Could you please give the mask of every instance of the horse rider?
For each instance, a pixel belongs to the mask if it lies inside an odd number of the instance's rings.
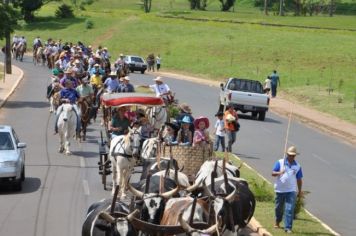
[[[117,136],[126,134],[128,131],[130,124],[130,120],[125,116],[126,108],[124,107],[120,107],[118,108],[117,108],[113,115],[111,121],[109,122],[109,126],[108,128],[110,132],[111,130],[111,137],[112,139]]]
[[[34,52],[38,49],[36,48],[42,47],[42,42],[40,38],[40,36],[38,36],[34,39],[33,44],[33,50]]]
[[[16,47],[19,42],[19,37],[16,35],[14,35],[12,39],[12,47],[13,49],[15,45]]]
[[[121,53],[119,57],[115,62],[114,65],[117,71],[119,71],[124,68],[125,68],[125,64],[127,64],[124,59],[125,58],[124,54]]]
[[[119,92],[135,92],[134,86],[130,83],[130,78],[127,76],[120,78],[121,84],[120,82],[119,88]]]
[[[94,91],[92,87],[89,83],[88,77],[87,79],[86,77],[82,79],[82,83],[76,89],[76,90],[79,94],[80,98],[88,98],[91,104],[91,101],[93,101],[94,97]]]
[[[89,71],[90,76],[93,76],[96,72],[100,72],[99,73],[102,77],[105,73],[105,71],[101,68],[100,67],[100,66],[97,62]]]
[[[114,71],[112,71],[109,75],[109,77],[105,80],[104,85],[105,88],[108,93],[113,93],[118,91],[119,87],[119,82],[117,78],[118,77],[116,72]]]
[[[19,37],[18,43],[16,47],[18,49],[23,45],[25,50],[23,51],[26,52],[26,49],[27,43],[26,39],[23,35],[20,39]]]
[[[80,97],[79,93],[73,87],[73,82],[69,80],[66,80],[65,84],[65,88],[61,89],[60,94],[60,102],[63,103],[69,103],[73,105],[73,109],[77,117],[77,124],[76,131],[78,135],[80,131],[80,122],[81,120],[80,115],[80,111],[77,106],[76,103],[77,101]],[[57,124],[60,114],[59,112],[57,115],[56,113],[55,128],[55,134],[58,133],[58,128]]]
[[[68,80],[72,82],[72,87],[75,88],[79,85],[78,81],[77,80],[74,76],[74,74],[71,70],[67,69],[69,70],[64,71],[65,76],[60,80],[60,85],[61,83],[62,88],[66,87],[65,83],[67,82],[65,81],[69,81]]]
[[[174,99],[171,91],[168,85],[163,82],[162,77],[159,76],[152,80],[156,81],[154,82],[156,83],[151,85],[145,86],[146,85],[140,87],[144,87],[149,88],[155,92],[156,96],[156,97],[160,97],[164,100],[165,104],[168,104]]]

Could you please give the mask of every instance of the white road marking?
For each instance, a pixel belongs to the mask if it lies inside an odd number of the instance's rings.
[[[83,180],[83,184],[84,194],[88,196],[90,195],[89,187],[88,182],[87,180]]]
[[[319,156],[318,155],[313,153],[312,156],[313,156],[322,162],[328,165],[331,165],[331,163],[323,158]]]
[[[82,157],[80,157],[80,164],[81,168],[85,168],[85,159]]]
[[[350,173],[350,177],[351,177],[356,180],[356,176],[351,174]]]

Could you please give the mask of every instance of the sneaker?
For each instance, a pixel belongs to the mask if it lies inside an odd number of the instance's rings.
[[[292,234],[292,230],[288,229],[287,229],[284,231],[288,234]]]

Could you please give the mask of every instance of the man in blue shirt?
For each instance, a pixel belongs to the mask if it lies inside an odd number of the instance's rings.
[[[76,104],[77,101],[80,97],[79,93],[73,87],[73,82],[70,80],[66,80],[65,83],[65,88],[63,88],[60,92],[60,99],[61,103],[68,103],[72,104],[75,112],[77,116],[77,125],[76,130],[78,134],[80,131],[80,123],[81,119],[80,116],[80,112]],[[57,124],[59,117],[60,113],[57,113],[56,115],[55,126],[55,134],[58,133],[58,129]],[[58,108],[59,112],[61,110],[60,107]]]
[[[276,97],[277,93],[277,85],[281,86],[280,85],[280,80],[279,75],[278,75],[276,70],[275,69],[270,77],[271,81],[271,82],[272,98]]]
[[[295,147],[291,145],[288,149],[286,153],[286,157],[277,161],[274,166],[272,173],[272,177],[276,177],[274,187],[276,195],[275,202],[275,228],[279,228],[283,217],[283,206],[284,208],[284,229],[286,233],[292,233],[292,227],[294,216],[294,210],[297,196],[300,197],[302,196],[302,181],[303,175],[301,166],[295,160],[296,155],[298,154]]]
[[[119,89],[119,82],[117,78],[117,75],[115,71],[112,71],[107,79],[105,80],[104,85],[108,93],[113,93],[118,91]]]
[[[130,78],[127,76],[120,78],[120,81],[122,81],[120,84],[119,88],[119,92],[135,92],[134,86],[130,83]]]

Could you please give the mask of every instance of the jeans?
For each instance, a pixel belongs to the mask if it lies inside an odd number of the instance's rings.
[[[296,192],[286,192],[284,193],[276,193],[275,204],[275,219],[276,223],[278,223],[282,221],[283,215],[283,209],[284,211],[284,226],[285,230],[291,230],[292,228],[293,221],[294,217],[294,210],[296,202],[296,196],[297,196]]]
[[[272,97],[276,97],[277,93],[277,84],[271,84],[271,89]]]
[[[234,144],[236,140],[236,131],[229,131],[229,130],[225,133],[227,134],[228,144],[227,150],[228,152],[232,152],[232,144]]]
[[[219,148],[219,144],[221,144],[223,153],[225,150],[225,137],[223,136],[215,135],[214,151],[218,151]]]

